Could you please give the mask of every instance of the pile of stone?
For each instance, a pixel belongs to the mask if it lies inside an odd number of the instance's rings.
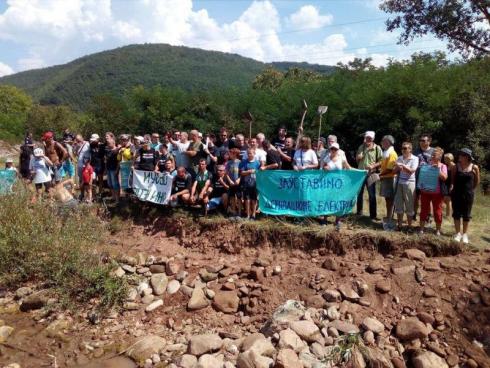
[[[239,309],[243,311],[241,322],[250,322],[250,316],[261,312],[260,304],[267,302],[264,293],[270,290],[263,282],[268,277],[279,275],[282,271],[280,266],[271,266],[267,261],[258,259],[250,266],[239,267],[229,264],[208,265],[202,268],[194,275],[185,270],[191,267],[183,260],[140,255],[136,257],[125,256],[121,258],[119,266],[114,272],[115,276],[126,277],[131,285],[124,307],[127,310],[138,310],[144,307],[146,312],[151,312],[164,305],[162,297],[180,292],[188,297],[187,309],[191,311],[202,309],[211,306],[216,310],[228,314],[236,313]]]
[[[224,332],[213,334],[207,333],[190,337],[186,346],[181,347],[184,352],[162,363],[173,368],[267,368],[271,367],[284,368],[327,368],[348,366],[358,368],[366,367],[397,368],[407,367],[406,358],[414,368],[445,368],[457,366],[459,362],[458,356],[447,355],[435,339],[431,338],[432,325],[437,322],[428,315],[404,318],[396,322],[392,332],[383,323],[373,317],[365,317],[358,326],[340,312],[337,305],[333,304],[327,309],[305,308],[301,302],[290,300],[275,311],[259,332],[243,336],[235,336]],[[166,340],[156,336],[147,336],[128,349],[127,354],[141,366],[148,368],[156,366],[155,361],[162,362],[159,353],[165,351]]]

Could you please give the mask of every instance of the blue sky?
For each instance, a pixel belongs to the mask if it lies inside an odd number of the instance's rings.
[[[445,44],[430,37],[417,40],[408,46],[396,45],[397,34],[386,32],[384,22],[388,16],[378,9],[379,0],[227,0],[7,0],[0,0],[0,76],[25,70],[61,64],[91,53],[135,43],[167,43],[235,53],[266,62],[275,61],[302,61],[330,65],[351,60],[355,57],[372,57],[375,65],[384,65],[389,57],[403,59],[418,51],[445,50]]]

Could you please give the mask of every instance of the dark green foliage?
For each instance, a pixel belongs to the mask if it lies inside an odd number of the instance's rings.
[[[23,89],[39,102],[46,105],[57,104],[67,104],[78,110],[84,110],[89,108],[94,97],[105,95],[121,96],[137,84],[149,88],[159,85],[171,88],[177,87],[187,91],[196,90],[202,91],[234,87],[243,88],[250,85],[255,75],[262,71],[267,65],[258,61],[233,54],[160,44],[145,44],[143,45],[133,45],[102,52],[77,59],[67,64],[36,70],[27,71],[0,78],[0,84],[10,84]],[[307,63],[278,63],[283,70],[294,66],[308,67]],[[312,65],[312,69],[320,72],[329,71],[332,67]]]

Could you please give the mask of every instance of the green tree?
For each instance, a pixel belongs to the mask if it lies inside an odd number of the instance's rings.
[[[32,107],[32,99],[26,93],[14,86],[0,85],[0,139],[13,142],[19,139],[23,136],[25,122]]]

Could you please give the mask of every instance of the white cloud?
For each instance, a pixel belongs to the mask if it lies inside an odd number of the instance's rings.
[[[137,26],[133,24],[123,21],[116,21],[112,27],[114,36],[120,39],[125,40],[131,40],[133,41],[141,38],[142,34],[141,29]]]
[[[296,61],[300,62],[304,61],[312,63],[323,64],[328,64],[332,65],[338,62],[346,62],[353,59],[356,55],[346,52],[347,42],[343,34],[334,34],[326,37],[323,41],[319,43],[298,45],[294,44],[288,44],[284,45],[284,53],[287,61]]]
[[[15,73],[14,72],[14,70],[8,65],[4,63],[0,62],[0,77],[11,74]]]
[[[17,61],[19,71],[42,68],[47,66],[46,62],[40,57],[37,55],[33,54],[29,56],[31,57],[22,58]]]
[[[292,14],[287,20],[293,29],[299,30],[314,29],[322,28],[324,26],[332,23],[333,17],[331,14],[321,15],[316,7],[312,5],[306,5],[301,7],[298,11]]]

